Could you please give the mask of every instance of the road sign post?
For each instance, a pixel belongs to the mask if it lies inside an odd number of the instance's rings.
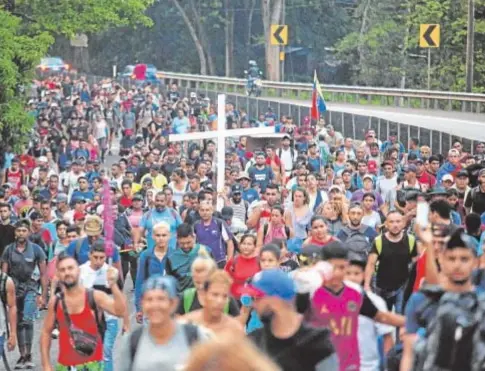
[[[429,90],[431,90],[431,49],[440,47],[440,24],[421,24],[420,27],[419,42],[420,48],[428,48],[428,55],[427,88]]]

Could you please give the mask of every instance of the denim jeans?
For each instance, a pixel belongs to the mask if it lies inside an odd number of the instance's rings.
[[[110,319],[106,321],[107,328],[105,334],[103,347],[104,355],[104,371],[113,371],[113,350],[117,336],[119,328],[119,323],[118,319]]]

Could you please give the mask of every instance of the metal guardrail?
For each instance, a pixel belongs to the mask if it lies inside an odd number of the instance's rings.
[[[330,85],[321,85],[326,99],[331,102],[337,102],[414,108],[481,113],[485,111],[485,94],[403,89],[356,86]],[[182,87],[220,91],[228,93],[244,93],[246,85],[246,79],[241,79],[213,76],[166,72],[160,71],[157,75],[159,79],[163,79],[167,83],[176,83]],[[263,83],[263,96],[268,97],[275,96],[299,99],[310,99],[314,84],[306,83],[265,81]]]
[[[328,124],[332,124],[336,130],[342,133],[344,137],[349,137],[362,142],[365,138],[365,133],[370,129],[375,131],[379,140],[384,141],[388,139],[390,132],[397,132],[399,141],[403,143],[408,149],[409,140],[414,137],[419,139],[421,145],[428,145],[434,153],[447,153],[455,140],[461,140],[465,152],[473,154],[477,143],[476,139],[463,137],[427,128],[399,123],[364,114],[360,115],[352,113],[338,112],[328,110],[325,114],[325,120]],[[257,98],[241,95],[239,91],[230,92],[226,91],[228,98],[239,109],[244,109],[248,116],[255,118],[266,111],[268,106],[272,106],[277,117],[287,115],[297,118],[297,123],[305,116],[310,116],[310,107],[302,104],[285,102],[275,102],[274,98]],[[208,85],[191,86],[191,84],[180,85],[183,96],[187,96],[192,92],[199,94],[204,94],[213,102],[217,101],[217,94],[224,91],[209,89]],[[118,81],[124,88],[129,89],[135,85],[132,79],[122,79]],[[89,84],[101,82],[105,77],[89,75],[88,80]],[[164,91],[169,86],[163,85],[159,87]]]

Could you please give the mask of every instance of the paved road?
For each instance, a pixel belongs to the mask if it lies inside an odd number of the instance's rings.
[[[434,130],[474,140],[481,140],[485,141],[485,114],[466,113],[451,111],[451,112],[435,110],[429,110],[408,108],[388,107],[380,107],[360,105],[333,103],[328,102],[327,105],[328,110],[332,112],[341,112],[365,116],[370,116],[390,121]],[[304,106],[311,106],[311,102],[301,102],[303,101],[280,98],[279,100],[274,99],[275,102],[295,104],[301,104]],[[274,100],[269,98],[265,98],[265,100]]]
[[[40,345],[39,347],[40,335],[43,321],[42,320],[46,312],[41,312],[41,318],[35,322],[34,331],[33,359],[35,366],[34,370],[41,370]],[[128,305],[131,315],[132,328],[136,325],[134,313],[134,293],[131,291],[133,287],[131,278],[128,275],[126,284],[124,291],[129,301]],[[59,349],[58,344],[58,340],[52,340],[51,357],[52,366],[56,364]],[[8,354],[7,358],[8,358],[10,366],[12,370],[16,362],[19,357],[18,348],[16,350]],[[111,165],[116,162],[120,158],[114,155],[112,156],[107,156],[105,164],[105,169],[110,169]],[[113,153],[117,155],[119,148],[118,140],[113,145]],[[117,369],[116,365],[119,360],[118,352],[116,350],[116,344],[114,357],[115,361],[115,370]],[[0,362],[0,371],[4,370],[3,363]],[[116,343],[118,344],[121,336],[120,334]]]

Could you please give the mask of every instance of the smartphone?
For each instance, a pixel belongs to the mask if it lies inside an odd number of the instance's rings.
[[[417,203],[416,223],[423,229],[428,227],[429,221],[429,205],[427,202],[421,201]]]

